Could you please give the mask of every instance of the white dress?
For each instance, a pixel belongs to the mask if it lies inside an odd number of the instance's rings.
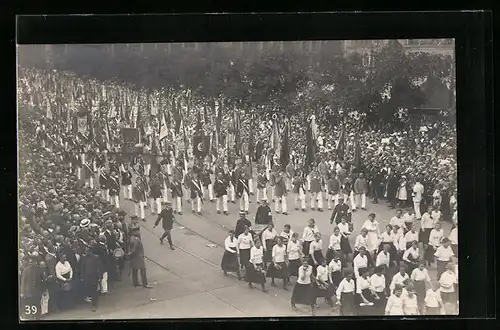
[[[369,251],[373,251],[378,249],[380,243],[379,242],[379,237],[378,239],[379,231],[379,225],[377,221],[371,222],[370,220],[366,220],[363,226],[368,232],[367,235],[367,250]]]
[[[398,191],[398,195],[397,196],[398,200],[402,200],[405,201],[407,200],[407,196],[406,181],[403,181],[400,185],[400,187]]]

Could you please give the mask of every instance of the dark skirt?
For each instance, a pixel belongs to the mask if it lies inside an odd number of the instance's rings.
[[[344,254],[350,254],[352,253],[352,249],[349,242],[348,238],[342,236],[340,243],[341,249]]]
[[[279,269],[274,266],[274,263],[271,263],[268,268],[266,276],[270,278],[286,279],[289,276],[287,264],[284,262],[279,262],[281,263],[277,263],[280,268]]]
[[[435,249],[433,246],[430,245],[429,244],[425,250],[424,254],[424,258],[427,262],[432,263],[434,261],[434,257]]]
[[[293,260],[289,260],[288,269],[289,276],[293,276],[298,277],[298,270],[301,264],[301,260],[300,259],[297,259]]]
[[[250,249],[241,249],[239,250],[240,258],[240,265],[246,267],[249,262],[250,258]]]
[[[377,292],[377,296],[380,298],[374,300],[373,313],[375,315],[385,315],[385,309],[387,301],[387,298],[385,292]]]
[[[458,245],[456,244],[451,244],[450,246],[453,252],[455,257],[458,257]]]
[[[303,244],[303,254],[306,256],[310,255],[309,254],[309,252],[311,241],[304,241]]]
[[[428,228],[426,229],[421,229],[419,232],[419,242],[421,242],[425,245],[429,243],[429,239],[430,233],[432,230],[432,228]]]
[[[456,303],[455,292],[441,292],[441,297],[443,304],[448,303]]]
[[[291,303],[294,304],[313,305],[314,303],[314,293],[313,289],[312,284],[304,284],[296,283],[294,287],[291,299]]]
[[[425,281],[413,281],[415,291],[419,305],[420,306],[424,303],[425,299],[426,291],[426,285]]]
[[[356,294],[355,298],[356,306],[359,312],[358,314],[361,315],[371,315],[373,314],[374,306],[360,306],[359,304],[363,302],[364,302],[360,294]],[[363,295],[369,302],[375,303],[375,299],[376,300],[374,296],[369,289],[365,289],[361,291]]]
[[[343,316],[354,316],[356,310],[355,297],[354,293],[342,293],[340,299],[341,306],[340,307],[340,315]]]
[[[326,287],[321,287],[317,284],[313,284],[315,298],[330,298],[334,295],[335,291],[335,289],[332,284],[328,283],[326,283]]]
[[[343,278],[342,273],[342,271],[338,271],[336,272],[332,272],[331,275],[332,280],[334,288],[337,289],[340,283]]]
[[[238,258],[236,253],[231,253],[227,251],[225,251],[222,259],[221,266],[222,270],[226,271],[227,272],[238,272],[240,267],[239,265]]]
[[[322,265],[321,264],[325,259],[321,250],[318,250],[314,251],[314,258],[316,259],[317,263],[317,265],[315,265],[311,255],[310,254],[308,258],[308,262],[314,269],[315,270],[318,265]]]
[[[265,273],[261,271],[256,270],[253,264],[252,263],[248,263],[245,274],[245,280],[250,283],[262,284],[266,284],[266,280]],[[256,265],[262,267],[263,267],[263,263]]]
[[[407,274],[411,275],[414,269],[418,268],[419,261],[418,258],[415,259],[410,256],[412,255],[409,255],[408,258],[411,262],[405,262],[405,263],[407,267]]]
[[[326,261],[328,265],[333,259],[333,258],[335,254],[339,255],[342,261],[342,250],[339,250],[335,251],[331,249],[328,249],[326,255]]]

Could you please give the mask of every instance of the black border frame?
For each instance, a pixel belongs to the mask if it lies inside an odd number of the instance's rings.
[[[68,43],[108,43],[216,41],[322,40],[335,39],[377,39],[400,38],[455,38],[456,51],[457,107],[459,170],[459,201],[461,218],[460,243],[460,294],[462,302],[459,318],[494,317],[495,313],[494,237],[493,148],[494,121],[492,107],[493,92],[492,63],[492,12],[386,12],[381,13],[234,14],[158,15],[38,16],[17,16],[15,41],[19,44]],[[275,318],[280,321],[301,320],[297,318]],[[360,321],[367,318],[356,317],[349,320]],[[13,103],[9,113],[16,113]],[[266,319],[244,319],[249,321],[270,320]],[[328,318],[335,321],[346,320],[339,318]],[[314,318],[316,322],[327,318]],[[475,322],[474,328],[482,326]],[[17,266],[17,258],[12,259]],[[152,325],[158,323],[147,320]],[[402,323],[405,328],[409,323]],[[169,327],[174,325],[170,320]],[[133,322],[127,321],[132,327]]]

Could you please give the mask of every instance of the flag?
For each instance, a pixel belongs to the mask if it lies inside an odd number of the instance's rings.
[[[289,123],[288,119],[285,119],[283,135],[283,139],[281,145],[280,164],[282,168],[283,171],[287,170],[286,169],[287,164],[288,166],[290,156],[289,155]]]
[[[215,129],[214,129],[212,133],[211,143],[210,152],[212,154],[216,157],[218,156],[218,144],[217,133]]]
[[[253,126],[253,117],[252,120],[249,126],[250,126],[249,138],[248,147],[248,152],[250,161],[251,163],[254,158],[255,152],[254,153],[255,147],[255,138],[254,136],[255,134]]]
[[[200,112],[198,109],[197,118],[197,123],[194,130],[193,138],[192,142],[193,146],[193,155],[199,159],[204,157],[205,156],[203,132]]]
[[[88,141],[91,145],[92,144],[95,138],[94,131],[94,123],[93,116],[91,111],[89,111],[87,117],[89,130]]]
[[[345,147],[346,141],[345,132],[345,128],[343,124],[342,125],[340,136],[337,145],[336,151],[337,157],[339,160],[343,160],[345,155]]]
[[[159,115],[159,137],[160,141],[167,137],[168,137],[169,131],[169,129],[166,118],[166,114],[162,113],[162,111],[158,111]]]
[[[361,156],[361,147],[359,141],[359,136],[357,133],[355,137],[354,157],[354,165],[357,170],[360,170],[362,165]]]
[[[219,145],[221,137],[222,114],[223,111],[222,106],[222,101],[218,102],[214,100],[214,106],[216,115],[215,132],[215,143],[216,149],[219,148]]]
[[[205,104],[204,109],[204,120],[205,124],[208,124],[209,123],[208,108]]]
[[[271,135],[271,147],[274,152],[275,157],[280,157],[281,152],[280,147],[281,149],[280,140],[279,131],[277,119],[278,118],[274,117],[273,120]]]
[[[235,155],[240,157],[241,153],[241,127],[240,116],[237,110],[235,109],[235,110],[233,121],[233,125],[234,139]]]
[[[160,172],[160,165],[158,162],[157,153],[158,155],[158,148],[157,143],[155,138],[153,136],[152,140],[151,157],[150,177],[151,178],[155,176],[156,176],[156,174]]]
[[[313,135],[313,130],[312,123],[310,122],[307,128],[306,135],[305,157],[304,168],[304,175],[307,175],[312,170],[312,166],[316,161],[316,142]]]
[[[179,134],[181,125],[182,118],[181,117],[180,100],[176,100],[178,99],[174,96],[173,95],[172,104],[172,114],[174,121],[175,133],[178,134]]]

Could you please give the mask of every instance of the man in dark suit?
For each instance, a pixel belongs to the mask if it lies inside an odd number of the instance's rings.
[[[164,232],[160,238],[160,244],[163,244],[163,241],[166,237],[171,249],[172,250],[176,250],[175,249],[172,242],[171,236],[171,232],[175,218],[171,206],[170,202],[165,203],[165,204],[163,209],[158,216],[158,217],[153,227],[154,228],[156,228],[160,221],[161,219],[162,223],[162,226],[164,230]]]
[[[42,271],[37,265],[33,256],[28,256],[27,264],[21,273],[20,286],[21,309],[20,311],[22,319],[39,319],[41,308],[41,301],[43,285]]]
[[[86,249],[80,261],[81,273],[81,279],[84,293],[85,297],[91,297],[92,311],[95,312],[98,304],[99,294],[99,284],[102,279],[103,270],[103,266],[101,261],[99,257],[93,252],[91,248],[86,248]]]
[[[109,252],[108,263],[109,266],[108,271],[110,280],[117,280],[118,276],[116,259],[113,257],[113,253],[118,246],[117,243],[117,238],[115,232],[114,226],[112,220],[107,220],[105,224],[106,230],[103,235],[106,237],[106,245]]]
[[[333,211],[330,220],[331,225],[335,221],[336,225],[340,223],[342,218],[344,217],[349,220],[347,221],[350,222],[351,220],[351,214],[349,211],[349,207],[348,205],[344,203],[344,200],[341,196],[339,199],[339,204],[336,205]]]
[[[144,255],[144,249],[141,241],[140,236],[139,230],[134,230],[130,239],[130,252],[127,254],[130,259],[130,266],[132,270],[132,279],[134,287],[139,287],[137,272],[140,271],[142,286],[145,288],[152,288],[152,286],[148,285]]]
[[[261,205],[258,208],[256,213],[255,222],[256,224],[265,225],[272,223],[272,212],[267,200],[263,200]]]

